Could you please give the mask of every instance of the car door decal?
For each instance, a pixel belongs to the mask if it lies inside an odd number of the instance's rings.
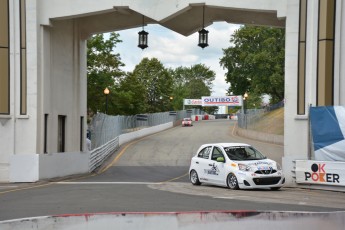
[[[213,175],[217,175],[219,174],[219,170],[217,165],[214,163],[213,164],[211,167],[211,169],[204,169],[204,173],[207,174]]]

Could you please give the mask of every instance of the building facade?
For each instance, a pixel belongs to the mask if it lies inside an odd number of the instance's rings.
[[[341,0],[207,0],[201,1],[189,0],[159,1],[147,0],[98,0],[97,3],[93,0],[0,0],[0,181],[22,182],[77,173],[87,172],[87,163],[88,154],[85,150],[86,120],[86,41],[92,34],[120,30],[142,26],[142,17],[149,24],[158,24],[186,36],[193,34],[202,28],[202,9],[205,8],[205,26],[211,25],[213,21],[225,21],[229,23],[285,27],[286,31],[285,78],[285,123],[283,168],[289,185],[295,186],[294,176],[292,172],[295,159],[309,159],[310,153],[308,111],[309,106],[336,105],[345,105],[345,67],[344,62],[345,48],[344,44],[345,36],[345,3]]]

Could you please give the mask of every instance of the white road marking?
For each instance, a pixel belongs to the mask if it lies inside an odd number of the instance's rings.
[[[236,196],[232,197],[214,197],[212,198],[221,199],[235,199],[242,198],[246,198],[246,199],[250,197],[247,196]]]
[[[298,205],[307,205],[307,202],[298,202]]]
[[[162,184],[158,182],[57,182],[54,184],[64,184],[79,185],[77,184],[86,185],[99,185],[116,184],[123,185],[121,184],[138,185],[147,185]]]
[[[10,186],[0,186],[0,189],[13,188],[17,188],[19,186],[12,186],[8,185]]]

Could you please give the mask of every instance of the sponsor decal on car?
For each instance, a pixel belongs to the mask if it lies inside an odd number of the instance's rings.
[[[274,168],[267,166],[258,166],[257,169],[260,170],[271,170]]]
[[[259,161],[252,164],[256,165],[260,165],[264,164],[268,165],[272,165],[272,163],[270,162],[263,161]]]
[[[205,174],[216,175],[220,174],[219,173],[219,170],[217,166],[217,164],[216,166],[214,162],[211,169],[206,169],[204,170]]]

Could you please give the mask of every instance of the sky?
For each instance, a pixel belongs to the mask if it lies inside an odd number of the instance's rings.
[[[144,27],[144,30],[149,33],[148,38],[148,48],[143,50],[138,47],[138,32],[142,30],[142,27],[127,30],[117,31],[120,35],[121,43],[117,43],[115,50],[115,52],[120,54],[121,59],[125,66],[122,70],[132,72],[137,64],[145,57],[152,58],[156,58],[167,68],[176,68],[180,66],[187,67],[198,64],[203,64],[208,67],[216,73],[216,79],[213,81],[212,96],[225,96],[228,88],[229,84],[225,82],[225,75],[226,71],[220,66],[219,62],[223,55],[223,49],[227,48],[231,46],[230,41],[231,36],[239,26],[234,24],[229,24],[225,22],[216,22],[204,29],[209,31],[208,41],[209,46],[203,49],[197,45],[198,43],[198,32],[186,37],[159,25],[148,25]]]

